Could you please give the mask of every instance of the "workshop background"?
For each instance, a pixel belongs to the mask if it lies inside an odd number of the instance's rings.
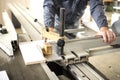
[[[38,17],[43,15],[41,12],[42,9],[43,11],[42,7],[43,8],[42,6],[43,0],[0,0],[0,15],[3,13],[1,12],[7,10],[9,12],[7,5],[9,2],[16,2],[22,4],[22,6],[23,6],[31,11],[33,15],[34,13],[35,17]],[[0,16],[0,22],[2,22],[2,16]]]
[[[99,70],[107,77],[111,80],[120,80],[120,52],[113,52],[115,53],[101,55],[99,56],[95,56],[90,58],[89,60],[91,64],[92,64]],[[4,24],[3,23],[2,16],[2,12],[5,11],[7,11],[9,14],[11,18],[11,14],[7,6],[8,3],[16,2],[21,4],[27,9],[31,11],[31,12],[34,16],[35,17],[40,18],[41,24],[43,24],[43,13],[40,13],[43,11],[42,6],[43,0],[0,0],[0,23]],[[103,0],[105,6],[104,7],[105,13],[107,17],[109,25],[109,27],[117,20],[119,19],[120,13],[120,0]],[[84,15],[82,19],[83,19],[84,22],[84,19],[87,20],[92,20],[90,15],[89,12],[90,11],[86,11],[85,15],[88,15],[86,16],[88,17],[84,18]],[[16,29],[17,33],[21,33],[19,29]],[[21,80],[18,78],[12,78],[15,80],[15,79],[17,80]],[[29,72],[28,71],[27,76],[29,76]],[[28,78],[26,79],[24,80],[28,80],[27,79],[30,80],[32,80]],[[4,67],[1,68],[4,69]],[[13,70],[12,67],[11,70]],[[32,69],[34,68],[29,68]]]

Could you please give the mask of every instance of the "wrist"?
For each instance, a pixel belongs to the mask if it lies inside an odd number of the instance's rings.
[[[100,31],[104,31],[110,29],[107,27],[102,27],[101,26]]]
[[[48,27],[49,32],[50,31],[54,31],[54,28],[52,27]]]

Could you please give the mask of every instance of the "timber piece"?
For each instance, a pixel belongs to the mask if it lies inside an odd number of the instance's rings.
[[[8,76],[5,70],[1,71],[0,72],[0,80],[9,80]]]
[[[52,45],[50,43],[46,43],[43,45],[43,49],[42,50],[44,55],[51,55],[52,53]]]
[[[56,44],[52,43],[51,42],[52,48],[52,55],[48,55],[44,57],[46,58],[48,62],[51,61],[61,61],[62,59],[62,58],[58,53],[58,49]]]
[[[19,45],[20,47],[21,53],[23,57],[25,64],[28,65],[33,64],[44,63],[46,60],[43,55],[41,48],[37,45],[31,42],[23,42],[22,44],[22,41]]]
[[[48,33],[44,28],[42,34],[43,38],[45,38],[56,41],[57,43],[57,41],[60,37],[58,36],[60,35],[54,32],[49,31]]]

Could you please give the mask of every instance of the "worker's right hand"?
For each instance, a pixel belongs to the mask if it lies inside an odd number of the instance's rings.
[[[50,27],[48,27],[48,31],[45,30],[47,29],[43,29],[42,32],[42,37],[45,38],[56,41],[60,38],[58,33],[54,32],[54,28]]]
[[[52,27],[48,27],[48,33],[46,30],[43,35],[43,36],[49,39],[56,40],[56,41],[60,39],[65,39],[65,37],[60,37],[58,33],[56,32],[58,31],[54,31],[56,30]]]
[[[54,32],[54,28],[53,27],[49,27],[48,29],[50,32]]]
[[[115,33],[107,28],[108,27],[103,27],[99,30],[101,31],[97,34],[97,36],[101,35],[103,37],[103,41],[109,44],[111,44],[114,40],[115,42],[116,37]]]

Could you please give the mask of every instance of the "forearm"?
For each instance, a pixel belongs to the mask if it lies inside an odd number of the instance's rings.
[[[90,6],[91,14],[97,24],[100,30],[101,27],[108,27],[107,19],[104,13],[103,7],[103,3],[102,0],[95,0],[97,1],[93,0],[90,0]]]
[[[44,9],[44,22],[45,26],[50,27],[54,27],[54,22],[55,18],[54,20],[55,16],[55,13],[54,4],[52,0],[47,1],[49,0],[45,0],[44,3],[43,7]]]
[[[109,28],[105,26],[102,26],[100,29],[100,31],[109,30]]]

